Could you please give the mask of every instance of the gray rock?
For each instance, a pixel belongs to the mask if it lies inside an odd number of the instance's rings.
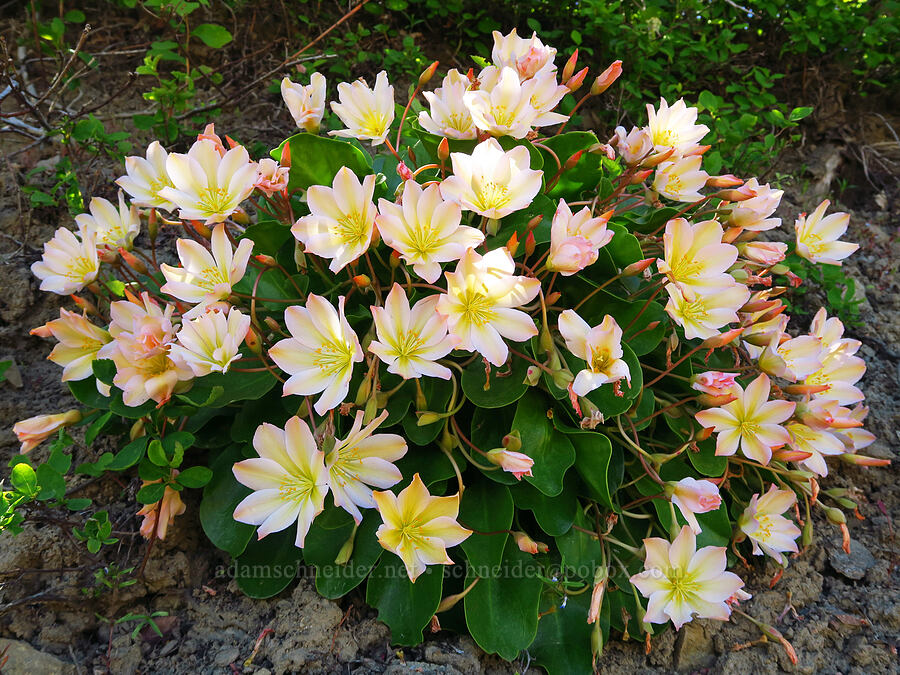
[[[877,563],[874,557],[858,540],[850,539],[850,554],[845,553],[839,544],[828,547],[828,558],[833,568],[840,574],[852,580],[859,580],[863,578],[868,570]]]
[[[450,665],[444,664],[433,664],[425,662],[418,662],[409,661],[402,663],[393,663],[384,671],[384,675],[408,675],[412,674],[419,675],[463,675],[458,669]]]
[[[75,675],[76,671],[75,666],[46,653],[37,650],[25,641],[13,640],[0,638],[0,654],[4,654],[8,661],[2,667],[3,675],[33,675],[37,673],[44,675]]]
[[[674,650],[674,662],[676,669],[680,671],[685,670],[694,671],[710,665],[716,660],[711,631],[708,631],[703,621],[696,620],[682,626],[678,633]]]
[[[215,656],[214,661],[217,666],[225,667],[239,659],[240,651],[238,647],[234,646],[228,646],[220,650]]]

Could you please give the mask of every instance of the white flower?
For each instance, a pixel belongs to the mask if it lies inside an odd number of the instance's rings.
[[[495,136],[510,136],[520,139],[525,137],[531,130],[537,118],[537,112],[530,104],[530,92],[524,89],[515,70],[507,67],[502,69],[495,85],[488,89],[482,88],[465,92],[464,100],[477,127]]]
[[[153,141],[148,147],[146,153],[146,159],[139,156],[130,156],[125,158],[126,174],[115,181],[120,187],[130,194],[135,205],[150,208],[158,208],[168,211],[173,211],[177,208],[175,204],[159,194],[163,188],[173,187],[166,169],[168,154],[161,144],[157,141]]]
[[[649,132],[645,129],[634,127],[626,134],[624,127],[619,126],[615,128],[616,142],[616,149],[626,164],[630,166],[638,163],[647,157],[654,150],[653,140]]]
[[[859,244],[837,241],[845,233],[849,224],[849,214],[840,212],[825,216],[825,212],[830,204],[830,200],[825,199],[808,217],[803,213],[795,222],[796,236],[796,251],[798,255],[814,263],[841,265],[843,260],[859,248]]]
[[[385,301],[384,307],[371,307],[378,339],[370,343],[369,350],[388,365],[388,371],[408,379],[426,376],[449,379],[452,373],[447,367],[437,364],[437,360],[447,355],[453,348],[455,340],[447,335],[446,320],[436,312],[437,294],[421,300],[411,309],[406,294],[401,286],[395,283]]]
[[[63,295],[68,295],[79,291],[96,279],[100,263],[97,255],[95,234],[83,231],[81,241],[70,229],[58,228],[53,238],[44,244],[44,252],[41,260],[31,264],[31,272],[41,280],[40,290]]]
[[[257,164],[250,160],[247,150],[239,145],[220,155],[215,142],[206,137],[194,143],[187,154],[169,154],[166,163],[166,168],[173,187],[163,187],[159,192],[159,196],[175,204],[179,209],[179,217],[188,220],[202,220],[208,225],[222,222],[238,209],[240,204],[252,193],[258,177]]]
[[[535,118],[532,124],[536,127],[555,125],[566,121],[569,116],[552,112],[569,91],[567,87],[558,83],[555,71],[545,70],[539,72],[533,77],[523,83],[522,88],[536,114]]]
[[[750,231],[765,231],[779,227],[782,219],[770,217],[777,208],[783,195],[783,191],[770,189],[769,184],[760,185],[757,178],[753,177],[745,183],[744,187],[756,193],[755,197],[734,204],[728,217],[730,225]]]
[[[492,59],[497,68],[508,67],[514,68],[522,80],[533,77],[539,72],[546,70],[555,71],[554,59],[557,52],[555,48],[544,45],[534,32],[530,38],[522,38],[517,35],[515,27],[507,36],[503,36],[499,31],[493,31],[494,45],[492,51]]]
[[[376,508],[371,486],[383,489],[391,487],[403,479],[401,472],[393,463],[402,458],[407,453],[407,444],[401,436],[394,434],[372,434],[389,414],[386,410],[363,428],[364,411],[357,411],[351,430],[344,440],[335,439],[335,447],[326,455],[326,465],[335,506],[343,508],[354,517],[357,524],[361,523],[362,515],[359,508]]]
[[[442,196],[446,199],[459,203],[462,208],[492,219],[499,219],[513,212],[528,207],[541,188],[543,172],[530,169],[530,156],[526,147],[520,145],[505,153],[496,139],[490,138],[476,146],[472,154],[452,153],[453,175],[444,180],[440,186]]]
[[[338,406],[347,395],[354,363],[362,361],[364,357],[358,338],[349,325],[344,314],[344,297],[339,297],[338,311],[325,299],[314,294],[309,294],[306,307],[292,306],[285,311],[285,322],[292,337],[280,341],[270,348],[269,355],[281,369],[290,375],[283,388],[284,395],[310,395],[323,392],[313,408],[320,415]]]
[[[689,526],[684,526],[671,544],[660,538],[643,539],[646,554],[644,571],[632,576],[630,581],[649,602],[643,621],[650,623],[664,623],[670,619],[677,630],[692,619],[694,614],[701,618],[727,620],[732,612],[727,600],[745,585],[738,576],[725,570],[727,564],[725,548],[711,546],[696,550],[696,536]]]
[[[614,211],[609,211],[597,217],[592,217],[590,209],[586,207],[574,215],[565,200],[561,199],[552,220],[550,249],[546,264],[547,269],[560,272],[564,276],[569,276],[596,262],[600,249],[611,241],[614,233],[607,228],[607,224]]]
[[[704,197],[699,191],[704,187],[709,176],[705,171],[701,169],[702,157],[695,155],[661,163],[657,168],[652,187],[662,195],[675,201],[684,202],[696,202]]]
[[[458,260],[467,249],[476,247],[485,240],[481,230],[461,225],[461,208],[456,202],[442,200],[439,186],[432,185],[424,189],[412,179],[405,183],[400,206],[381,198],[379,203],[377,220],[378,230],[385,242],[392,248],[398,251],[406,262],[413,265],[414,272],[431,284],[440,277],[442,263]]]
[[[324,501],[328,491],[328,479],[323,453],[319,451],[312,433],[306,423],[296,416],[289,419],[283,430],[265,422],[257,429],[253,439],[253,445],[259,456],[236,463],[232,469],[237,481],[255,491],[238,504],[232,517],[239,522],[258,525],[257,536],[261,539],[271,533],[283,530],[297,522],[296,546],[302,548],[313,520],[324,509]]]
[[[717,510],[721,504],[721,499],[717,485],[708,480],[698,480],[691,477],[686,477],[677,482],[667,483],[665,487],[665,493],[670,496],[671,501],[680,511],[695,534],[699,534],[701,529],[695,514]]]
[[[797,461],[818,476],[828,476],[828,468],[824,457],[842,455],[846,450],[843,441],[833,434],[821,429],[816,429],[798,422],[790,422],[784,426],[790,434],[790,447],[798,451],[811,454],[805,459]]]
[[[444,78],[441,87],[432,92],[422,93],[430,105],[430,111],[420,111],[418,118],[419,122],[423,129],[433,134],[455,139],[473,139],[477,137],[477,130],[471,114],[464,100],[464,96],[470,84],[468,78],[455,69],[451,69]]]
[[[702,287],[702,292],[692,292],[692,299],[688,300],[675,284],[666,285],[666,290],[669,297],[665,310],[674,321],[683,328],[687,339],[699,338],[706,339],[719,333],[719,329],[738,320],[737,310],[745,304],[750,296],[750,291],[745,285],[737,282],[728,275],[722,275],[721,285],[717,283]]]
[[[659,111],[655,110],[651,104],[647,104],[648,120],[647,130],[657,151],[662,152],[672,148],[678,156],[686,155],[692,150],[696,149],[700,141],[709,131],[708,126],[696,124],[698,110],[694,107],[687,107],[682,98],[669,107],[665,99],[660,99]]]
[[[195,240],[177,239],[176,246],[182,267],[177,268],[163,263],[160,268],[166,280],[160,291],[189,303],[199,303],[203,306],[216,301],[228,298],[232,291],[232,287],[243,278],[253,247],[253,241],[249,239],[241,239],[236,252],[228,239],[224,222],[214,228],[211,238],[211,252]]]
[[[622,359],[623,351],[621,344],[622,331],[613,317],[607,314],[599,325],[592,327],[573,310],[565,310],[560,314],[558,326],[567,348],[573,355],[585,361],[587,367],[577,374],[572,385],[572,391],[579,396],[585,396],[590,392],[605,384],[615,382],[624,378],[630,383],[630,368]]]
[[[507,360],[508,350],[503,337],[522,343],[538,333],[531,316],[514,308],[530,302],[540,291],[540,282],[536,279],[515,275],[515,263],[506,248],[498,248],[482,256],[470,248],[461,258],[454,272],[445,272],[448,286],[447,293],[440,296],[436,310],[447,319],[449,333],[458,340],[458,348],[478,352],[495,366],[502,366]]]
[[[369,248],[372,238],[377,210],[372,200],[375,187],[375,175],[367,175],[361,184],[353,172],[348,167],[342,167],[335,176],[331,188],[318,185],[311,186],[306,193],[310,215],[299,218],[290,230],[294,236],[305,245],[307,251],[326,258],[331,258],[329,269],[335,273],[365,253]]]
[[[326,80],[322,74],[315,72],[310,76],[310,84],[305,86],[292,82],[288,77],[284,77],[281,83],[281,94],[298,128],[302,129],[310,133],[317,133],[325,110]]]
[[[796,493],[786,490],[779,490],[773,484],[765,495],[754,494],[748,506],[738,520],[738,527],[753,541],[753,555],[767,554],[784,566],[787,561],[784,552],[797,552],[798,548],[795,540],[802,533],[796,525],[781,514],[791,508],[796,501]]]
[[[96,197],[91,199],[89,206],[90,214],[78,214],[75,219],[83,238],[85,232],[93,235],[98,245],[104,245],[114,248],[120,247],[130,250],[134,239],[140,231],[140,222],[136,208],[133,204],[129,209],[125,204],[124,196],[120,190],[118,197],[119,201],[118,211],[107,199]]]
[[[48,322],[39,329],[34,329],[31,334],[37,334],[36,331],[47,332],[59,341],[48,356],[49,360],[63,367],[62,382],[86,379],[92,375],[92,363],[97,357],[97,352],[112,339],[105,329],[95,325],[82,316],[60,307],[60,318]]]
[[[225,313],[218,311],[209,311],[194,319],[184,322],[176,336],[178,344],[173,344],[169,355],[182,361],[198,377],[215,372],[226,373],[233,361],[240,356],[239,349],[250,327],[251,319],[236,309],[231,308],[226,319]]]
[[[395,114],[394,107],[394,91],[388,80],[386,72],[382,71],[377,74],[375,89],[370,89],[363,80],[358,80],[352,83],[340,83],[337,87],[340,102],[331,102],[331,108],[347,128],[343,130],[329,131],[330,135],[354,138],[371,141],[373,146],[379,145],[385,141]]]

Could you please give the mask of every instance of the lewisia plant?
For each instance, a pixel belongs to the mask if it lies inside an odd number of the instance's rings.
[[[644,127],[571,131],[567,115],[611,87],[623,68],[617,61],[591,81],[574,56],[559,68],[554,47],[515,33],[494,36],[493,62],[464,74],[452,69],[421,99],[439,64],[425,70],[404,109],[386,73],[351,83],[283,81],[281,114],[300,129],[266,157],[252,158],[245,145],[208,127],[185,153],[169,152],[157,142],[127,161],[119,206],[97,197],[75,228],[60,227],[32,268],[44,291],[73,297],[78,307],[32,332],[56,343],[50,356],[83,409],[17,423],[22,452],[5,505],[52,498],[29,480],[42,441],[55,437],[53,458],[71,441],[65,427],[85,426],[87,441],[110,434],[122,448],[78,469],[81,473],[136,472],[144,482],[136,498],[150,540],[177,531],[196,499],[180,500],[182,490],[204,487],[198,515],[209,541],[236,559],[237,585],[254,598],[279,594],[294,576],[267,572],[309,566],[321,595],[337,599],[360,585],[399,645],[418,644],[426,627],[467,630],[484,650],[512,660],[524,650],[551,673],[591,672],[611,634],[650,638],[671,622],[676,629],[698,617],[728,620],[750,596],[733,561],[763,555],[776,574],[811,542],[816,509],[849,538],[844,511],[857,507],[841,489],[820,489],[818,480],[848,464],[875,466],[888,462],[864,454],[875,437],[865,431],[860,346],[823,308],[806,332],[790,323],[782,297],[805,259],[836,265],[857,246],[837,240],[847,230],[847,214],[825,214],[828,201],[797,222],[795,246],[765,241],[782,193],[759,180],[707,174],[703,155],[715,141],[685,100],[650,103]]]

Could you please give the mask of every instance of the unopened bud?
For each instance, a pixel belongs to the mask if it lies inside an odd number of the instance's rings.
[[[520,434],[518,430],[514,430],[503,437],[501,443],[503,447],[511,452],[517,452],[521,450],[522,444]]]
[[[134,422],[130,429],[129,434],[129,438],[132,442],[137,439],[146,435],[145,422],[144,418],[140,418]]]
[[[397,164],[396,170],[402,181],[407,181],[415,179],[412,172],[405,163],[401,161]]]
[[[359,274],[352,278],[353,282],[358,288],[363,289],[368,289],[371,285],[371,280],[369,276],[364,274]]]
[[[299,271],[305,271],[307,268],[307,262],[304,250],[302,244],[298,241],[294,241],[294,261],[296,266]]]
[[[431,80],[435,73],[438,67],[439,63],[438,61],[435,61],[420,74],[418,81],[418,86],[423,87]]]
[[[412,146],[408,146],[407,149],[407,154],[409,158],[413,164],[418,164],[416,155]]]
[[[636,276],[641,274],[652,264],[656,261],[656,257],[644,259],[631,264],[625,267],[621,274],[624,277]]]
[[[652,154],[641,162],[641,166],[645,168],[650,168],[655,167],[667,160],[674,154],[676,148],[670,148],[663,152]]]
[[[712,349],[724,346],[729,344],[739,337],[744,330],[741,328],[736,328],[708,338],[701,343],[701,347],[705,349]]]
[[[446,415],[428,411],[418,413],[417,426],[426,426],[437,422],[445,418]]]
[[[546,301],[547,306],[553,306],[561,297],[561,292],[557,291],[553,291],[547,296]]]
[[[564,390],[567,389],[569,384],[574,380],[573,374],[567,369],[561,369],[554,372],[552,376],[552,380],[557,387]]]
[[[148,218],[148,236],[152,244],[155,241],[158,235],[158,218],[157,211],[155,208],[150,210]]]
[[[567,160],[563,166],[563,171],[567,171],[573,169],[577,164],[581,158],[585,150],[578,150]]]
[[[276,319],[272,316],[265,316],[264,321],[269,328],[274,332],[278,333],[282,332],[282,328]]]
[[[737,400],[737,396],[731,393],[719,394],[721,395],[702,394],[698,395],[697,398],[698,402],[705,407],[720,407]]]
[[[118,260],[118,256],[116,252],[110,249],[104,247],[97,249],[97,255],[100,262],[108,264],[114,264]]]
[[[79,308],[85,313],[91,315],[100,316],[99,311],[94,303],[84,298],[72,294],[70,297]]]
[[[792,461],[795,462],[800,462],[810,458],[813,454],[810,452],[805,452],[800,450],[786,449],[780,449],[773,452],[773,458],[784,462]]]
[[[568,80],[564,85],[573,93],[581,87],[590,68],[585,67]]]
[[[813,540],[814,528],[813,523],[811,518],[807,518],[801,531],[801,545],[805,548],[811,544]]]
[[[706,187],[717,188],[727,188],[736,187],[741,185],[745,182],[732,174],[724,174],[726,175],[714,176],[710,176],[706,182]]]
[[[518,547],[522,552],[534,555],[539,552],[538,542],[534,541],[529,535],[524,532],[518,531],[512,531],[512,535]]]
[[[261,354],[262,346],[261,338],[256,329],[252,325],[248,330],[246,335],[244,341],[247,346],[253,353],[258,355]]]
[[[534,365],[528,367],[524,381],[525,384],[529,386],[537,386],[540,380],[541,373],[541,369]]]
[[[653,169],[646,169],[638,171],[633,175],[629,181],[629,185],[637,185],[642,183],[653,174]]]
[[[755,191],[744,186],[736,189],[727,189],[721,190],[713,195],[716,198],[731,202],[738,202],[751,199],[757,196]]]
[[[560,81],[564,82],[571,78],[576,68],[578,56],[578,51],[577,47],[573,53],[567,61],[562,71]]]
[[[891,460],[850,453],[845,453],[840,456],[841,461],[859,466],[890,466]]]
[[[786,264],[780,263],[771,267],[770,270],[773,274],[781,275],[785,275],[790,272],[790,268]]]
[[[526,236],[525,243],[525,251],[527,256],[531,256],[534,252],[536,247],[536,241],[534,236],[533,231],[529,230]]]
[[[269,255],[265,254],[258,254],[253,256],[256,261],[268,267],[276,267],[278,264],[275,258]]]
[[[536,228],[543,220],[543,215],[539,214],[530,219],[526,225],[526,229],[529,233],[533,232]]]
[[[506,246],[511,256],[515,257],[519,245],[518,234],[514,232],[507,242]]]
[[[830,385],[819,385],[797,384],[792,384],[781,387],[782,391],[788,394],[794,395],[809,396],[827,391],[830,389]]]
[[[240,225],[246,226],[250,224],[251,220],[248,213],[239,207],[231,214],[230,218],[236,223]]]
[[[290,143],[285,142],[283,150],[280,157],[278,161],[281,167],[290,168],[291,166],[291,150]]]
[[[202,237],[206,239],[210,239],[212,234],[211,229],[202,222],[198,220],[191,220],[190,223],[194,230]]]
[[[846,518],[842,510],[835,507],[828,507],[824,509],[826,517],[831,524],[840,525],[846,524]]]
[[[695,441],[700,442],[704,441],[710,438],[714,431],[714,427],[705,427],[695,434],[694,439]]]
[[[591,95],[598,95],[604,92],[619,78],[622,73],[622,60],[616,60],[594,80],[591,90]]]
[[[448,159],[450,154],[449,143],[448,139],[445,136],[439,143],[437,150],[438,157],[443,163]]]
[[[500,220],[492,218],[487,220],[485,230],[486,228],[486,233],[490,236],[495,236],[498,232],[500,228]]]

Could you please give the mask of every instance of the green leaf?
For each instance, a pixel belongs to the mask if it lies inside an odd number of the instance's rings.
[[[427,402],[427,410],[439,413],[445,412],[452,393],[453,385],[448,381],[436,378],[420,378],[419,382]],[[404,435],[409,442],[419,446],[425,446],[431,443],[439,435],[447,420],[442,419],[424,426],[417,425],[417,415],[407,415],[402,420]]]
[[[378,619],[388,625],[391,630],[392,643],[403,645],[414,645],[422,642],[422,631],[429,622],[440,602],[443,583],[443,565],[430,566],[412,583],[400,558],[392,553],[388,553],[382,556],[378,564],[369,576],[366,595],[366,603],[378,609]]]
[[[541,570],[538,562],[529,554],[520,551],[513,539],[509,538],[506,544],[501,566],[492,570],[491,576],[481,578],[466,596],[464,602],[466,623],[473,638],[484,651],[497,654],[507,660],[514,660],[520,652],[531,644],[537,633],[539,605],[542,583],[538,577]],[[470,567],[466,582],[466,587],[475,580],[474,570]]]
[[[260,399],[278,382],[269,371],[253,372],[241,372],[231,371],[227,373],[213,373],[198,380],[188,392],[176,396],[179,400],[200,407],[209,407],[220,408],[236,401]],[[221,389],[221,394],[210,400],[211,395],[216,388]],[[252,368],[257,366],[257,362],[249,361],[244,367]]]
[[[232,34],[225,28],[217,24],[204,23],[194,27],[192,34],[201,40],[208,46],[214,48],[220,48],[232,41]]]
[[[74,512],[80,511],[88,508],[92,505],[92,500],[88,498],[78,498],[66,500],[66,507],[70,510]]]
[[[28,498],[31,499],[37,496],[39,489],[36,472],[28,463],[19,463],[13,467],[10,478],[13,487]]]
[[[799,107],[792,110],[789,115],[789,120],[793,122],[799,121],[805,118],[811,114],[815,109],[811,107]]]
[[[37,480],[40,486],[40,491],[37,498],[40,500],[61,499],[64,497],[66,489],[65,479],[62,474],[55,470],[48,464],[43,464],[37,467],[36,472]]]
[[[554,429],[547,414],[553,404],[541,393],[532,389],[519,400],[511,429],[519,431],[522,444],[521,451],[533,459],[532,475],[524,478],[547,496],[555,496],[561,493],[565,473],[575,462],[575,452],[571,443],[565,436]]]
[[[87,407],[105,410],[109,409],[110,399],[101,395],[97,389],[95,377],[91,376],[82,380],[74,381],[68,381],[68,386],[75,399]]]
[[[551,598],[552,604],[542,614],[538,624],[537,636],[529,648],[529,653],[537,664],[543,667],[549,675],[591,675],[594,671],[592,666],[591,635],[593,627],[586,622],[590,600],[590,591],[576,595],[566,596],[563,604],[558,595],[549,593],[544,596]]]
[[[523,359],[513,357],[508,373],[505,369],[491,368],[490,387],[485,389],[487,380],[485,364],[479,359],[475,359],[464,371],[461,380],[461,386],[466,397],[476,406],[482,408],[500,408],[515,402],[523,396],[529,387],[524,381],[527,373],[528,363]]]
[[[147,458],[155,465],[161,467],[169,467],[169,460],[166,454],[161,441],[158,439],[153,439],[149,444],[147,451]]]
[[[588,489],[588,496],[601,502],[609,508],[613,508],[612,495],[617,486],[611,485],[609,473],[609,468],[613,453],[612,445],[608,437],[597,431],[586,431],[564,428],[565,432],[575,448],[576,456],[575,466]]]
[[[469,565],[479,570],[479,575],[487,574],[491,568],[501,563],[508,535],[507,531],[512,526],[514,511],[513,499],[508,488],[494,484],[482,477],[477,482],[467,483],[461,501],[458,521],[465,527],[474,531],[461,545],[467,556]]]
[[[523,482],[511,491],[517,508],[531,510],[538,524],[544,532],[551,536],[559,536],[568,531],[574,521],[578,503],[575,490],[568,487],[568,476],[566,485],[561,493],[554,497],[548,497],[529,484]]]
[[[576,515],[575,524],[578,529],[574,527],[565,534],[554,539],[562,556],[562,563],[571,574],[585,581],[592,580],[597,566],[602,563],[602,546],[598,540],[582,530],[594,531],[594,525],[580,509]]]
[[[209,483],[213,475],[211,470],[204,466],[193,466],[181,471],[176,478],[177,482],[181,485],[188,488],[196,488],[203,487]]]
[[[217,454],[211,461],[212,477],[204,488],[199,510],[200,521],[205,534],[216,547],[225,551],[234,556],[239,556],[246,548],[255,530],[255,526],[235,521],[233,517],[234,508],[252,491],[235,480],[232,470],[234,464],[243,459],[240,446],[234,445]]]
[[[710,438],[697,444],[700,450],[699,452],[695,452],[690,448],[685,452],[690,462],[698,472],[705,476],[712,477],[718,477],[724,475],[728,465],[728,458],[725,456],[717,456],[715,452],[716,447],[716,443],[714,439]]]
[[[143,504],[152,504],[161,500],[164,496],[166,484],[162,483],[152,483],[143,487],[137,492],[136,497],[137,501]]]
[[[356,532],[353,543],[352,554],[345,565],[335,564],[335,559],[353,531],[353,520],[345,510],[332,507],[342,515],[337,523],[329,523],[324,520],[329,507],[325,511],[316,518],[305,540],[304,558],[307,563],[316,566],[316,589],[323,596],[333,599],[341,597],[358,586],[366,577],[375,565],[384,550],[378,542],[376,532],[382,521],[377,511],[373,509],[364,511],[364,516]],[[328,524],[340,524],[339,528],[327,528]]]
[[[108,385],[113,385],[113,380],[116,374],[116,367],[114,362],[109,359],[97,359],[92,362],[92,370],[97,380]]]
[[[302,551],[295,546],[296,526],[292,525],[283,531],[268,535],[260,540],[252,540],[241,555],[234,560],[234,575],[239,588],[251,598],[264,599],[276,595],[286,588],[296,576],[302,559]]]
[[[106,466],[107,469],[115,471],[121,471],[135,465],[142,459],[149,440],[149,436],[142,436],[129,443],[116,454],[114,459]]]
[[[335,175],[344,166],[348,167],[361,179],[372,172],[372,161],[369,155],[350,143],[322,136],[302,133],[290,137],[269,154],[277,160],[280,160],[284,145],[290,143],[292,163],[290,170],[288,190],[305,189],[312,185],[320,185],[331,186]]]
[[[549,192],[549,197],[555,201],[562,197],[571,201],[584,192],[596,188],[606,173],[601,156],[586,151],[600,141],[593,132],[583,131],[572,131],[540,140],[542,144],[554,152],[563,166],[577,151],[584,151],[576,165],[563,173]],[[544,159],[545,180],[549,181],[558,171],[557,160],[543,148],[539,148]]]
[[[85,433],[85,444],[89,445],[92,444],[97,437],[111,420],[113,416],[113,412],[107,412],[98,417],[88,428]]]

